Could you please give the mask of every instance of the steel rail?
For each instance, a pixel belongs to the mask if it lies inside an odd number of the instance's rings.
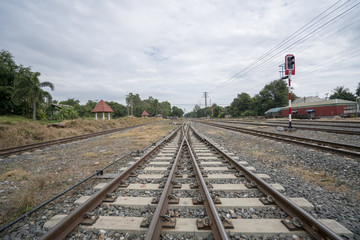
[[[323,126],[336,126],[333,124],[349,124],[358,125],[356,126],[340,125],[343,126],[345,128],[349,127],[360,128],[360,121],[326,121],[320,120],[322,121],[312,120],[300,120],[294,119],[292,120],[296,123],[297,121],[299,124],[303,123],[309,125],[315,125],[320,124]],[[279,123],[283,121],[279,120],[269,120],[269,119],[265,121],[274,122],[276,122]],[[323,125],[323,123],[334,123],[332,124],[327,124]],[[289,120],[283,120],[284,124],[285,123]]]
[[[318,131],[334,133],[340,134],[355,135],[360,135],[360,131],[343,130],[337,129],[333,129],[317,128],[317,126],[313,127],[303,127],[296,125],[299,123],[294,123],[292,124],[293,128],[294,128],[302,130],[307,130]],[[220,123],[224,123],[243,124],[247,125],[264,126],[284,127],[287,127],[286,123],[280,123],[283,125],[278,124],[268,123],[255,123],[251,122],[233,121],[227,121],[221,122],[220,120]],[[332,127],[336,127],[340,128],[341,127],[335,126]]]
[[[199,190],[201,194],[204,198],[204,205],[206,212],[209,217],[211,221],[211,229],[215,240],[227,240],[228,238],[226,231],[220,218],[218,214],[217,210],[213,201],[210,193],[206,185],[206,183],[201,173],[201,171],[197,163],[194,155],[189,141],[185,135],[184,136],[185,140],[191,160],[192,160],[193,168],[194,168],[195,176],[199,184]]]
[[[199,135],[192,127],[191,129],[195,136],[208,144],[215,149],[236,168],[236,170],[242,173],[250,182],[254,183],[257,188],[267,196],[272,196],[274,203],[278,206],[290,216],[294,218],[298,218],[303,224],[303,228],[316,239],[331,239],[342,240],[342,238],[340,237],[320,222],[313,217],[308,213],[299,207],[274,188],[273,188],[263,180],[256,175],[226,153],[216,146],[205,137]]]
[[[173,182],[175,179],[175,173],[177,170],[178,164],[184,144],[184,137],[183,137],[180,146],[173,164],[162,193],[159,200],[158,204],[154,213],[146,235],[145,240],[156,240],[160,239],[160,236],[163,224],[161,217],[165,215],[168,208],[169,200],[169,195],[170,195],[173,188]],[[185,136],[184,135],[184,123],[182,126],[182,136]]]
[[[106,197],[107,194],[115,191],[120,184],[121,181],[129,177],[131,173],[135,170],[152,154],[156,151],[166,142],[174,138],[180,128],[177,128],[164,139],[158,145],[154,146],[152,150],[147,153],[117,177],[104,186],[104,187],[92,196],[85,202],[78,207],[42,236],[40,239],[45,240],[52,240],[63,239],[77,226],[82,222],[86,213],[93,211]]]
[[[360,157],[360,148],[359,146],[343,144],[339,143],[324,141],[312,139],[305,138],[292,136],[281,134],[266,132],[238,127],[212,123],[201,121],[200,123],[206,124],[208,125],[226,129],[245,133],[257,136],[264,137],[280,141],[285,141],[289,143],[293,143],[303,145],[309,147],[315,148],[342,154],[355,157]]]
[[[148,124],[149,123],[145,124],[140,124],[128,127],[113,129],[108,130],[104,131],[87,134],[71,137],[52,140],[39,143],[36,143],[20,146],[4,149],[0,149],[0,157],[8,156],[14,154],[45,147],[57,144],[65,143],[89,138],[108,134],[120,131],[122,131],[134,128],[143,126]]]

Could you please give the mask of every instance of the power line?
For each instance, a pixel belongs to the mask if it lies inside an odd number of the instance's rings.
[[[213,92],[228,84],[231,81],[236,78],[240,78],[248,75],[255,70],[257,70],[265,64],[272,60],[284,51],[295,45],[305,41],[305,40],[318,31],[343,16],[347,14],[352,10],[356,8],[360,3],[355,4],[336,16],[329,20],[299,39],[295,38],[300,37],[300,33],[302,33],[306,30],[310,29],[310,27],[314,26],[326,17],[338,10],[342,7],[349,2],[349,1],[339,6],[335,9],[317,21],[309,27],[299,33],[299,31],[319,17],[341,1],[338,1],[309,22],[294,33],[298,33],[297,36],[292,38],[293,43],[290,43],[289,44],[290,40],[284,40],[266,53],[260,57],[253,63],[248,66],[238,73],[234,75],[224,82],[215,87],[211,92]],[[285,48],[281,51],[273,52],[281,47],[285,47],[283,46],[288,43],[289,43]]]

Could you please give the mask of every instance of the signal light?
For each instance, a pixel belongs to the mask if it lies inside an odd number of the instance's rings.
[[[285,75],[289,75],[289,71],[291,71],[291,75],[295,75],[295,59],[294,55],[290,54],[289,54],[285,56]]]

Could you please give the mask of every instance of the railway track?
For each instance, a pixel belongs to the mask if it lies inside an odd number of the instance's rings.
[[[317,126],[317,125],[333,127],[336,126],[336,127],[349,128],[360,128],[360,121],[334,121],[320,120],[306,120],[292,119],[293,123],[296,123],[308,125],[312,125]],[[273,123],[285,123],[288,121],[287,119],[283,120],[274,120],[268,119],[265,121]]]
[[[135,159],[116,173],[101,176],[101,180],[111,179],[94,187],[97,191],[94,195],[81,197],[76,203],[80,205],[70,215],[57,215],[47,222],[45,227],[51,229],[40,239],[62,239],[66,237],[70,238],[75,236],[80,237],[82,232],[93,231],[114,231],[125,236],[132,234],[142,239],[171,239],[183,237],[187,239],[205,239],[211,235],[216,239],[232,239],[236,236],[244,235],[263,236],[271,237],[281,234],[285,236],[311,236],[317,239],[341,239],[340,234],[350,237],[352,233],[333,220],[317,220],[303,209],[309,210],[314,207],[304,199],[288,199],[280,192],[285,191],[281,185],[267,183],[269,176],[262,174],[254,174],[256,170],[244,162],[240,162],[236,156],[202,136],[193,129],[187,125],[183,126],[150,149],[141,157]],[[267,218],[251,219],[241,214],[248,212],[250,207],[254,216],[257,211],[264,212],[273,212],[278,218]],[[73,230],[80,224],[79,230]]]
[[[337,153],[353,157],[360,157],[360,147],[358,146],[327,141],[324,141],[313,139],[293,136],[289,135],[274,133],[257,130],[245,128],[237,126],[232,126],[204,121],[197,121],[201,123],[212,126],[230,130],[244,133],[267,138],[279,141],[283,141],[287,143],[292,143],[312,148],[318,149],[323,151]]]
[[[294,122],[293,121],[292,126],[293,127],[300,130],[304,130],[319,131],[333,133],[341,134],[356,135],[360,135],[360,131],[360,126],[355,126],[343,125],[339,126],[326,124],[305,124],[308,126],[313,126],[311,127],[305,127],[300,125],[306,125],[303,123]],[[288,127],[288,123],[284,122],[277,122],[271,123],[265,122],[267,123],[261,123],[242,121],[224,121],[228,123],[241,124],[249,125],[262,126],[285,127]],[[335,128],[350,128],[359,129],[359,130],[355,130],[334,129]],[[330,126],[333,128],[323,128],[325,126]],[[319,125],[321,128],[318,128]]]
[[[63,138],[54,140],[31,144],[20,146],[4,149],[0,149],[0,157],[4,157],[22,153],[51,146],[54,145],[62,144],[70,142],[77,141],[89,138],[108,134],[120,131],[122,131],[142,126],[147,125],[145,124],[140,124],[135,126],[120,128],[114,129],[98,132],[71,137],[67,138]]]

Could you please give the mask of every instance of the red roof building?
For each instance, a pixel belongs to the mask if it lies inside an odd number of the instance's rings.
[[[113,112],[114,112],[111,108],[105,101],[101,100],[95,107],[91,112],[95,113],[95,117],[96,121],[98,119],[97,117],[97,113],[102,113],[102,119],[105,119],[105,113],[108,113],[108,120],[110,120],[110,113]]]
[[[140,115],[143,117],[148,117],[149,115],[149,113],[148,113],[144,110],[142,114]]]

